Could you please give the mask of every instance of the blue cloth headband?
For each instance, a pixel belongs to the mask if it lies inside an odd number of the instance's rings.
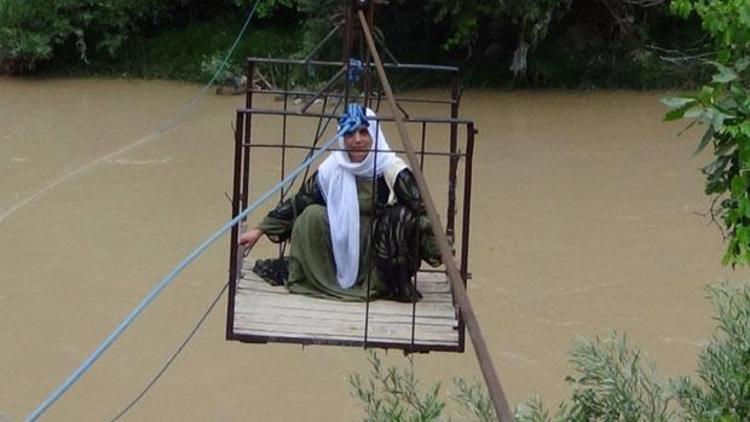
[[[361,127],[369,127],[369,122],[364,109],[362,106],[356,103],[348,104],[346,112],[339,118],[338,122],[340,129],[342,129],[345,135],[355,131]]]

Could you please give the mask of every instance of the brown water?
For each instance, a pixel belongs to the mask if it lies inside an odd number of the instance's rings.
[[[698,169],[709,157],[690,158],[697,133],[672,141],[679,126],[661,123],[660,93],[503,92],[469,91],[464,95],[462,115],[474,118],[480,131],[475,166],[471,267],[474,276],[469,292],[510,401],[515,404],[537,391],[552,405],[566,395],[567,351],[575,336],[604,334],[608,328],[624,331],[656,361],[661,374],[668,376],[694,371],[697,354],[711,330],[710,310],[701,287],[708,282],[746,277],[747,271],[732,273],[718,264],[724,247],[719,231],[700,216],[708,207]],[[241,97],[207,97],[176,127],[144,141],[144,137],[172,117],[200,88],[179,83],[114,80],[0,80],[0,411],[19,421],[71,373],[139,301],[182,258],[229,217],[225,193],[231,190],[233,110],[242,103]],[[368,370],[363,351],[353,348],[252,345],[224,341],[225,300],[161,381],[124,420],[358,420],[359,404],[348,394],[347,375]],[[49,420],[105,420],[113,416],[143,387],[178,345],[226,280],[227,240],[222,240],[179,277],[85,376],[47,413]],[[479,376],[471,347],[463,354],[416,355],[413,365],[425,382],[441,379],[449,391],[451,376]],[[138,146],[96,164],[97,159],[138,142]],[[259,191],[270,186],[275,173],[257,181]],[[387,362],[404,363],[399,353],[392,352]]]

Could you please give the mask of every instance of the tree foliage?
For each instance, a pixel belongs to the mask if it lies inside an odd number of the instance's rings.
[[[667,77],[658,57],[647,49],[648,44],[661,44],[674,49],[673,42],[690,39],[678,24],[674,30],[664,31],[665,27],[675,27],[665,5],[663,0],[429,0],[423,1],[391,0],[387,5],[378,5],[375,23],[376,37],[383,39],[399,62],[448,63],[463,66],[468,83],[529,83],[540,85],[654,87],[661,82],[677,84],[695,77],[681,65],[683,78]],[[148,58],[149,63],[132,65],[126,59],[141,48],[152,38],[212,22],[219,26],[242,19],[256,0],[221,0],[209,2],[193,0],[0,0],[0,74],[35,69],[46,71],[52,66],[69,66],[84,70],[89,62],[96,63],[91,69],[121,66],[122,73],[165,65],[173,75],[195,74],[196,65],[182,71],[166,61],[173,56]],[[281,34],[296,45],[296,56],[304,57],[344,18],[344,0],[260,0],[250,32],[260,27],[285,27]],[[341,37],[333,37],[317,57],[340,59]],[[191,60],[200,63],[205,52],[184,56],[178,65]]]
[[[39,61],[49,59],[57,48],[67,43],[73,43],[82,61],[86,61],[92,49],[114,55],[128,37],[137,32],[144,21],[155,22],[169,10],[174,0],[0,0],[0,68],[0,72],[19,72],[32,70]]]
[[[680,16],[687,17],[694,13],[700,17],[702,26],[714,40],[721,53],[719,57],[720,61],[727,63],[746,57],[750,48],[750,4],[745,0],[674,0],[670,6],[672,11]]]
[[[673,109],[665,116],[665,120],[688,118],[707,127],[698,145],[696,154],[705,149],[711,143],[715,159],[701,170],[706,177],[705,193],[716,197],[710,211],[712,217],[719,221],[728,240],[728,246],[722,262],[733,266],[750,264],[750,3],[744,0],[675,0],[671,5],[673,11],[684,16],[695,13],[700,17],[703,27],[713,39],[718,50],[717,61],[711,63],[717,69],[711,81],[697,93],[669,98],[663,101]]]

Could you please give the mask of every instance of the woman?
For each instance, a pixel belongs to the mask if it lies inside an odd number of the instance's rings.
[[[290,241],[288,276],[283,282],[292,293],[345,300],[361,300],[387,298],[402,301],[418,300],[421,296],[410,281],[423,259],[434,267],[440,264],[439,253],[433,241],[433,235],[413,175],[405,163],[392,152],[377,122],[367,119],[375,116],[373,111],[351,103],[339,121],[339,127],[345,133],[339,141],[339,151],[332,152],[319,168],[303,185],[295,196],[284,201],[268,214],[258,226],[242,234],[239,240],[249,251],[264,234],[273,242]],[[263,276],[264,261],[259,261],[256,267]]]

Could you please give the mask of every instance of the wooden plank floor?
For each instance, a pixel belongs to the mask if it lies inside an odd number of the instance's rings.
[[[236,338],[251,341],[265,341],[316,344],[364,345],[365,303],[336,301],[291,294],[282,286],[271,286],[249,270],[254,260],[246,259],[235,295],[234,334]],[[424,350],[459,350],[458,322],[448,281],[444,273],[419,273],[417,279],[417,287],[424,297],[416,305],[414,332],[414,348]],[[395,348],[410,348],[412,343],[412,304],[383,300],[370,301],[367,342]]]

